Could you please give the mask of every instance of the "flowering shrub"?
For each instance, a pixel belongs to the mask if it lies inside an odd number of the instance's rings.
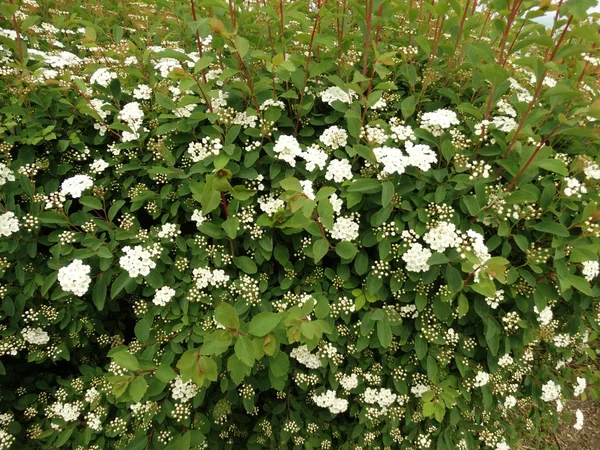
[[[0,448],[143,449],[235,448],[374,449],[509,449],[528,431],[557,423],[564,399],[597,394],[598,376],[590,365],[596,359],[599,325],[600,183],[599,60],[594,56],[600,28],[585,12],[593,1],[540,2],[555,18],[551,31],[534,21],[540,1],[332,1],[300,2],[184,1],[97,5],[25,0],[0,6],[0,200],[0,300]],[[570,421],[580,430],[586,420],[579,410]]]

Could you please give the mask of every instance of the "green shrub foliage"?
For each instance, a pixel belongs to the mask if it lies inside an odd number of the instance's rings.
[[[586,10],[594,1],[574,0],[559,2],[520,0],[303,1],[91,2],[15,1],[0,6],[0,271],[0,384],[0,449],[373,449],[510,449],[531,430],[557,424],[566,399],[597,395],[598,377],[590,367],[598,349],[600,212],[598,23]],[[564,414],[569,426],[581,427],[582,414]],[[533,21],[546,10],[555,21],[548,26]]]

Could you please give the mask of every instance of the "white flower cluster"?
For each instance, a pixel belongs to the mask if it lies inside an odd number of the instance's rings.
[[[462,244],[462,239],[455,225],[452,223],[444,221],[440,221],[433,227],[429,229],[423,237],[423,239],[431,248],[433,250],[440,253],[449,248],[457,248]]]
[[[348,407],[348,401],[345,399],[341,399],[336,397],[336,392],[332,390],[329,390],[324,393],[319,395],[314,394],[312,398],[316,405],[323,408],[328,408],[332,414],[337,414],[342,413],[346,411]]]
[[[429,146],[422,144],[416,145],[409,141],[405,142],[406,155],[398,148],[386,146],[373,148],[373,152],[376,158],[377,162],[384,165],[382,176],[387,176],[394,173],[403,174],[408,166],[415,166],[421,170],[426,171],[430,169],[432,164],[437,163],[437,157],[435,153]]]
[[[50,339],[48,333],[40,328],[34,328],[24,327],[21,333],[25,341],[31,344],[39,345],[43,345],[48,343]]]
[[[314,144],[310,146],[299,156],[306,161],[306,168],[309,172],[313,172],[317,166],[320,170],[324,169],[327,163],[328,157],[327,153],[322,150],[318,145]]]
[[[486,297],[486,303],[493,309],[497,309],[499,305],[503,300],[504,302],[504,290],[501,289],[496,291],[494,297]]]
[[[54,416],[58,416],[67,422],[69,422],[77,420],[80,414],[80,407],[75,403],[63,403],[57,402],[51,406],[51,411]]]
[[[562,334],[558,334],[553,337],[553,341],[554,345],[560,348],[566,348],[570,345],[571,341],[571,337],[569,334],[565,333],[560,333]]]
[[[177,225],[178,224],[166,223],[162,225],[160,230],[158,231],[157,236],[162,239],[171,239],[176,237],[180,232]]]
[[[474,385],[476,387],[481,387],[487,385],[490,377],[488,373],[481,371],[479,371],[476,376],[475,378]]]
[[[100,68],[93,73],[90,78],[90,84],[97,84],[104,87],[108,87],[111,81],[119,76],[116,73],[111,71],[107,68]]]
[[[285,203],[283,200],[276,198],[271,195],[265,195],[257,199],[261,210],[270,216],[274,215],[277,212],[281,209],[285,207]]]
[[[266,99],[260,106],[259,109],[260,111],[264,111],[269,108],[272,107],[280,108],[281,110],[285,109],[285,105],[283,101],[270,99]]]
[[[147,276],[150,272],[150,270],[156,267],[156,263],[152,259],[152,253],[139,245],[138,245],[134,247],[127,246],[123,248],[125,255],[121,256],[119,261],[122,268],[127,271],[131,278],[135,278],[139,275]]]
[[[335,100],[339,101],[343,103],[352,104],[353,98],[357,97],[357,94],[351,91],[347,92],[336,86],[328,88],[320,93],[319,95],[322,101],[331,105]]]
[[[566,185],[563,191],[564,195],[571,197],[574,196],[581,198],[583,194],[587,194],[587,188],[582,184],[576,178],[566,177],[565,179]]]
[[[437,156],[435,152],[427,145],[421,144],[416,145],[411,142],[406,142],[405,146],[408,156],[408,165],[416,167],[423,171],[428,171],[431,167],[431,165],[437,162]]]
[[[161,76],[166,79],[170,72],[176,68],[182,68],[178,60],[173,58],[160,58],[156,64],[154,65],[154,69],[160,72]]]
[[[351,180],[353,176],[351,168],[351,163],[347,160],[343,159],[335,159],[330,162],[325,175],[325,179],[329,180],[333,180],[339,184],[345,180]]]
[[[175,290],[168,286],[164,286],[157,290],[152,301],[156,305],[161,306],[165,306],[175,295]]]
[[[138,102],[130,102],[124,105],[123,109],[119,112],[118,116],[120,120],[127,124],[133,133],[126,131],[122,132],[123,142],[132,141],[139,138],[139,130],[142,126],[144,113]]]
[[[202,215],[202,211],[199,209],[195,209],[191,217],[191,220],[195,221],[198,228],[200,225],[206,221],[206,216]]]
[[[95,173],[98,174],[102,173],[105,169],[109,167],[108,163],[102,159],[96,159],[90,166],[90,170]]]
[[[377,404],[383,408],[387,408],[393,404],[397,400],[397,395],[393,393],[390,389],[384,388],[379,389],[367,388],[363,394],[365,403],[372,404]]]
[[[512,395],[508,395],[505,400],[503,406],[506,409],[510,409],[517,405],[517,398]]]
[[[323,144],[335,150],[341,147],[345,147],[347,143],[348,136],[347,132],[343,129],[339,127],[334,125],[326,129],[321,135],[319,139]]]
[[[487,246],[485,244],[483,235],[473,230],[468,230],[467,235],[470,239],[470,245],[468,249],[472,251],[478,259],[480,264],[485,264],[491,257],[488,250]],[[476,272],[475,279],[477,282],[478,276]]]
[[[582,263],[583,267],[582,269],[582,273],[587,281],[591,281],[600,274],[600,263],[597,261],[586,261]]]
[[[542,392],[541,399],[547,402],[551,402],[556,400],[559,398],[561,391],[561,386],[553,381],[551,380],[542,386]]]
[[[416,137],[413,129],[409,126],[403,125],[399,118],[392,117],[389,122],[390,131],[392,139],[398,143],[401,143],[407,141],[415,141]]]
[[[92,187],[93,185],[93,180],[90,176],[79,174],[64,180],[61,184],[60,194],[64,196],[69,195],[75,198],[80,198],[84,191]]]
[[[460,123],[456,113],[447,109],[439,109],[435,111],[424,113],[421,118],[420,127],[431,132],[435,136],[441,136],[444,132],[444,130],[451,128],[451,127]]]
[[[133,97],[138,100],[150,100],[153,92],[151,87],[145,84],[140,84],[133,92]]]
[[[290,351],[290,357],[294,358],[300,363],[308,368],[313,369],[321,368],[322,364],[319,358],[316,354],[311,354],[308,350],[307,345],[302,345]]]
[[[360,227],[358,222],[359,218],[358,214],[356,214],[346,217],[338,217],[334,223],[331,233],[332,238],[343,241],[353,241],[357,239],[359,235],[359,231]]]
[[[225,286],[230,279],[230,276],[226,274],[224,270],[220,269],[216,269],[212,270],[208,268],[197,268],[193,270],[193,278],[196,282],[196,286],[200,289],[204,289],[210,286],[217,287],[221,287]]]
[[[423,394],[431,389],[431,387],[427,385],[423,384],[417,384],[411,388],[411,393],[417,397],[420,398]]]
[[[584,171],[585,177],[589,179],[600,180],[600,167],[597,163],[592,163],[587,165],[584,169]],[[0,177],[2,176],[0,172]],[[2,183],[0,182],[0,184],[4,184]]]
[[[353,373],[349,375],[343,375],[340,379],[340,384],[343,388],[344,390],[349,391],[356,388],[358,385],[358,379],[357,374]]]
[[[5,164],[1,162],[0,163],[0,186],[5,184],[8,181],[14,181],[15,179],[14,172]]]
[[[584,421],[584,417],[583,412],[579,409],[577,409],[575,414],[576,416],[576,423],[572,427],[579,431],[583,428]]]
[[[432,256],[432,252],[428,248],[417,242],[415,242],[410,244],[410,246],[407,252],[403,254],[402,258],[406,265],[406,270],[412,272],[424,272],[428,271],[430,267],[427,263],[428,259]]]
[[[300,183],[302,187],[303,191],[303,192],[309,199],[313,200],[315,199],[315,195],[313,187],[313,182],[310,180],[301,180]]]
[[[587,382],[585,378],[581,377],[577,377],[576,382],[577,380],[577,385],[574,386],[574,396],[577,397],[581,395],[583,393],[587,386]]]
[[[272,150],[277,154],[279,158],[291,165],[289,166],[295,167],[296,163],[296,158],[302,155],[302,150],[298,141],[292,136],[282,135],[278,137],[278,138]]]
[[[59,269],[57,277],[59,283],[63,291],[67,292],[71,292],[78,296],[83,296],[87,291],[91,282],[90,272],[91,266],[83,264],[82,260],[77,259],[74,260],[68,265]]]
[[[547,306],[540,312],[537,307],[538,306],[534,306],[534,312],[539,315],[538,316],[538,321],[539,321],[541,325],[546,325],[550,324],[553,318],[553,314],[552,309],[548,306]]]
[[[179,400],[183,403],[187,402],[194,397],[198,392],[198,387],[190,380],[184,383],[180,375],[173,380],[171,390],[172,396],[175,400]]]
[[[0,216],[0,236],[5,236],[7,237],[14,233],[19,231],[19,222],[16,216],[13,212],[9,211],[1,215]]]

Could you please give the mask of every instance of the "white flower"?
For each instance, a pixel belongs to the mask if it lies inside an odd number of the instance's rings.
[[[441,221],[427,231],[423,237],[423,239],[434,251],[442,253],[449,248],[457,248],[461,245],[462,240],[454,224],[446,221]]]
[[[43,345],[48,343],[50,339],[48,333],[40,328],[29,328],[27,327],[22,330],[21,334],[22,334],[24,340],[29,343],[37,345]]]
[[[264,111],[270,107],[274,107],[279,108],[283,110],[285,109],[285,105],[283,101],[275,100],[271,99],[267,99],[260,105],[259,109],[260,111]]]
[[[328,180],[333,180],[339,184],[345,180],[351,180],[353,176],[352,174],[351,165],[348,160],[335,159],[330,162],[326,172],[325,177]]]
[[[19,231],[19,222],[16,216],[13,212],[9,211],[1,215],[0,216],[0,236],[5,236],[7,237],[14,233]]]
[[[131,129],[136,137],[134,138],[137,139],[138,138],[137,133],[138,129],[141,128],[143,120],[144,113],[140,106],[139,102],[130,102],[125,104],[123,108],[118,115],[119,119],[126,123]],[[126,135],[124,131],[123,136]]]
[[[274,215],[277,212],[285,207],[285,203],[283,200],[275,198],[270,195],[265,195],[258,199],[259,206],[261,210],[270,216]]]
[[[596,180],[600,180],[600,167],[597,163],[593,163],[584,168],[584,173],[586,177],[592,179]]]
[[[547,402],[551,402],[556,400],[559,398],[561,391],[561,386],[551,380],[542,386],[542,392],[541,399]]]
[[[431,389],[430,386],[422,384],[417,384],[411,388],[411,393],[417,397],[421,397],[423,394]]]
[[[152,255],[149,251],[144,249],[139,245],[133,247],[127,246],[123,248],[125,255],[121,257],[119,261],[122,268],[127,271],[130,277],[134,278],[140,275],[147,276],[150,272],[150,270],[156,267],[156,263],[151,259]]]
[[[133,97],[137,99],[138,100],[147,100],[151,99],[152,95],[152,88],[149,86],[144,84],[140,84],[133,92]]]
[[[314,200],[315,198],[315,194],[313,188],[313,182],[309,180],[301,180],[300,183],[302,187],[303,191],[303,192],[309,199]]]
[[[403,174],[406,168],[409,164],[408,158],[403,153],[400,149],[387,146],[382,147],[377,147],[372,150],[378,163],[383,164],[384,175],[387,175],[395,173],[399,174]]]
[[[415,242],[415,243],[410,244],[409,250],[402,256],[403,261],[407,264],[406,270],[412,272],[424,272],[428,271],[430,267],[427,263],[428,259],[431,257],[432,253],[427,247],[423,247],[420,243]]]
[[[290,166],[295,167],[296,163],[296,158],[300,156],[303,153],[299,143],[293,136],[282,135],[278,137],[278,138],[273,149],[273,151],[277,154],[279,158],[287,162]]]
[[[91,267],[82,263],[82,260],[75,259],[68,265],[59,269],[57,277],[59,283],[64,292],[71,292],[78,296],[83,296],[88,290],[91,280],[90,273]]]
[[[476,376],[475,378],[474,385],[476,387],[481,387],[487,385],[489,381],[489,374],[485,372],[481,371],[479,371]]]
[[[80,407],[75,403],[61,403],[57,402],[52,406],[51,410],[54,415],[60,417],[67,422],[69,422],[77,420],[80,414]]]
[[[572,196],[580,198],[582,197],[582,194],[587,194],[587,188],[583,185],[575,178],[565,177],[566,186],[563,191],[564,195],[571,197]]]
[[[96,159],[90,166],[90,170],[93,172],[98,174],[103,172],[109,165],[107,162],[102,159]]]
[[[544,308],[541,312],[538,310],[537,306],[534,306],[534,312],[538,315],[538,319],[541,325],[547,325],[552,321],[553,317],[553,313],[550,307],[548,306]]]
[[[505,409],[509,409],[517,405],[517,400],[514,396],[510,395],[508,395],[505,400],[504,404],[503,405]]]
[[[355,373],[348,375],[343,375],[340,379],[340,383],[343,388],[347,391],[349,391],[357,387],[358,385],[358,380],[357,376]]]
[[[97,84],[104,87],[108,87],[111,81],[119,76],[116,73],[111,71],[107,68],[100,68],[93,73],[90,78],[90,84]]]
[[[585,378],[581,377],[577,377],[577,385],[575,385],[574,390],[574,396],[576,397],[581,395],[584,391],[587,385],[587,382]]]
[[[334,125],[325,130],[321,135],[319,139],[322,143],[331,148],[335,150],[341,147],[345,147],[347,143],[348,134],[345,130],[339,127]]]
[[[14,181],[15,179],[14,172],[5,164],[1,162],[0,163],[0,186],[4,185],[7,181]]]
[[[495,450],[510,450],[510,448],[506,442],[507,441],[501,441],[496,444]]]
[[[329,200],[332,205],[334,213],[339,214],[343,205],[343,200],[338,197],[336,193],[333,193],[329,198]]]
[[[319,358],[316,354],[311,354],[308,350],[307,346],[305,344],[295,348],[291,351],[290,356],[295,359],[300,363],[311,369],[316,369],[322,366],[321,362]]]
[[[437,163],[437,155],[429,146],[422,144],[416,145],[409,141],[405,142],[405,148],[408,155],[407,160],[409,165],[414,166],[423,171],[427,171],[430,170],[432,164]]]
[[[331,413],[335,414],[342,413],[346,411],[348,407],[348,401],[344,399],[337,398],[335,395],[335,391],[329,390],[324,393],[320,395],[314,394],[312,398],[317,406],[329,409]]]
[[[591,281],[600,274],[600,263],[597,261],[586,261],[581,264],[583,264],[582,273],[587,281]]]
[[[306,169],[310,172],[314,171],[317,166],[320,170],[324,169],[327,163],[328,157],[327,153],[322,150],[318,145],[314,145],[309,146],[306,151],[301,153],[299,156],[306,161]]]
[[[197,227],[201,227],[199,226],[206,221],[206,216],[202,215],[202,211],[199,209],[195,209],[191,217],[191,220],[195,221],[197,225]]]
[[[332,229],[331,234],[332,238],[344,241],[353,241],[357,239],[359,235],[359,224],[355,220],[357,219],[349,215],[349,217],[338,217],[335,222]]]
[[[454,125],[458,125],[460,123],[455,112],[447,109],[439,109],[435,111],[424,113],[421,118],[421,128],[428,130],[435,136],[441,136],[445,130],[450,128]]]
[[[190,380],[184,383],[181,376],[177,376],[172,382],[171,391],[172,396],[175,400],[179,400],[181,403],[185,403],[194,397],[198,392],[198,387]]]
[[[153,304],[160,306],[165,306],[175,295],[175,290],[167,286],[164,286],[157,290],[153,299]]]
[[[188,146],[187,152],[188,152],[193,162],[198,162],[212,155],[218,155],[223,147],[221,141],[217,138],[203,137],[200,142],[191,142]]]
[[[352,103],[352,99],[358,95],[352,91],[346,92],[337,86],[333,86],[326,89],[319,94],[323,102],[328,103],[330,106],[335,100],[340,101],[348,104]]]
[[[70,195],[74,198],[80,198],[84,191],[92,187],[93,185],[93,180],[90,176],[86,175],[76,175],[63,181],[61,184],[60,194],[64,196]]]
[[[584,418],[584,416],[581,410],[577,409],[576,412],[576,422],[573,427],[574,428],[579,431],[580,430],[583,428]]]

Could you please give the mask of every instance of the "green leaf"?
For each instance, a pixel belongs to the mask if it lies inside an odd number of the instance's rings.
[[[169,382],[177,377],[177,374],[169,365],[165,364],[161,364],[154,373],[154,376],[159,380],[165,383],[169,383]]]
[[[459,270],[452,266],[448,265],[445,271],[446,281],[448,285],[450,292],[454,294],[460,291],[463,286],[463,282],[461,274]]]
[[[289,191],[295,192],[299,193],[304,191],[303,190],[302,186],[297,178],[293,177],[288,177],[281,181],[280,185],[284,190]]]
[[[236,238],[238,229],[239,227],[239,219],[236,217],[231,217],[229,218],[223,222],[222,226],[226,233],[229,238],[234,239]]]
[[[548,220],[544,220],[544,221],[534,224],[533,227],[535,230],[547,233],[558,236],[565,237],[569,237],[570,233],[568,229],[563,225],[559,223]]]
[[[382,206],[385,207],[389,205],[390,204],[394,194],[395,190],[394,184],[390,181],[384,181],[382,184]]]
[[[149,337],[151,329],[151,325],[146,319],[142,319],[134,326],[134,332],[137,338],[141,342],[146,342]]]
[[[234,347],[236,356],[238,357],[240,361],[250,367],[253,366],[256,358],[255,353],[254,347],[251,340],[245,336],[242,335],[238,336]]]
[[[388,348],[391,344],[392,340],[392,331],[390,325],[386,317],[386,319],[377,322],[377,335],[379,340],[381,344],[384,348]]]
[[[239,358],[234,354],[228,358],[227,363],[227,369],[230,374],[231,379],[233,380],[236,385],[239,385],[245,378],[251,374],[252,370],[249,366],[241,362]]]
[[[80,198],[79,199],[79,203],[89,208],[96,210],[101,210],[103,209],[102,202],[98,198],[90,196],[84,196]]]
[[[235,47],[241,58],[244,58],[247,54],[250,49],[250,45],[247,39],[244,38],[240,36],[236,36],[234,40],[235,46]]]
[[[415,338],[415,351],[418,359],[420,360],[424,358],[427,353],[428,345],[426,339],[420,334],[418,334]]]
[[[239,315],[236,309],[231,305],[227,303],[223,302],[215,309],[215,318],[218,323],[225,327],[235,329],[239,329],[240,323],[239,319]]]
[[[112,355],[113,361],[118,365],[128,370],[134,371],[138,371],[140,367],[137,358],[125,349]]]
[[[204,337],[204,342],[201,348],[201,352],[206,355],[219,355],[223,353],[228,350],[230,346],[233,341],[233,339],[229,330],[224,330],[220,329],[215,331]]]
[[[318,262],[328,253],[329,249],[329,244],[326,240],[322,239],[318,239],[320,240],[315,241],[313,245],[313,252],[314,262],[316,263]]]
[[[112,284],[111,289],[111,298],[114,299],[125,287],[135,283],[135,280],[130,277],[127,273],[123,273],[118,276]]]
[[[246,256],[233,257],[234,264],[241,270],[245,273],[250,274],[256,274],[258,270],[256,263],[250,258]]]
[[[281,320],[281,316],[275,313],[271,312],[261,312],[254,316],[250,322],[248,330],[249,333],[255,336],[261,337],[265,336],[273,330],[279,324]]]
[[[358,251],[356,245],[348,241],[341,241],[335,246],[335,250],[338,255],[339,256],[344,259],[348,259],[350,260],[354,258]]]
[[[137,403],[141,401],[148,388],[148,384],[143,376],[136,376],[130,384],[128,390],[132,400]]]

